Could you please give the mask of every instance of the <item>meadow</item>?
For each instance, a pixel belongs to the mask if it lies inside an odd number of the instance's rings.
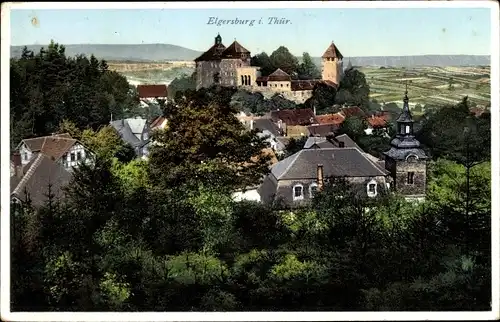
[[[368,83],[370,87],[370,98],[375,100],[379,103],[394,103],[401,105],[406,82],[408,83],[408,89],[411,108],[418,104],[422,106],[428,105],[435,106],[453,104],[461,100],[464,96],[468,96],[471,103],[474,103],[480,106],[489,106],[490,102],[490,66],[478,67],[416,67],[409,69],[404,68],[376,67],[360,67],[359,70],[365,74]]]

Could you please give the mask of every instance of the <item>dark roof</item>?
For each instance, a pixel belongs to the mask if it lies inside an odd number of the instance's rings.
[[[406,91],[405,96],[403,102],[404,102],[402,111],[396,121],[402,123],[411,123],[413,122],[413,118],[409,108],[409,103],[408,105],[409,100]]]
[[[364,118],[366,117],[366,114],[360,107],[354,106],[350,107],[346,107],[341,109],[340,113],[342,113],[346,118],[349,117],[356,116]]]
[[[383,153],[384,155],[389,157],[395,160],[406,160],[407,156],[414,155],[418,157],[418,159],[427,160],[428,158],[424,151],[418,147],[400,148],[394,146],[388,151]],[[395,138],[393,141],[396,140]]]
[[[259,82],[267,82],[268,80],[268,76],[260,76],[256,78],[256,81]]]
[[[320,82],[322,81],[320,80],[295,80],[291,81],[291,89],[292,91],[305,90],[313,90],[315,85]]]
[[[209,61],[220,60],[221,58],[222,53],[226,48],[222,43],[220,44],[215,44],[209,49],[197,58],[196,57],[195,62],[204,61]]]
[[[110,122],[110,125],[116,130],[123,141],[129,144],[134,148],[139,147],[143,147],[148,142],[147,140],[143,141],[142,141],[135,135],[130,126],[127,119],[122,119],[124,120],[118,120]]]
[[[270,119],[260,118],[262,119],[257,119],[253,121],[254,123],[254,128],[259,130],[262,131],[266,130],[268,131],[275,136],[279,136],[280,135],[279,131],[279,127]]]
[[[28,194],[33,206],[42,206],[47,199],[49,183],[51,186],[51,193],[58,199],[62,198],[64,193],[62,188],[70,182],[71,178],[71,174],[59,163],[52,160],[51,157],[38,153],[23,169],[24,175],[21,179],[16,176],[11,177],[11,195],[19,199],[23,202],[26,200],[26,193]]]
[[[312,109],[283,109],[285,110],[271,111],[271,117],[275,123],[280,120],[288,126],[301,125],[307,125],[311,124],[316,123],[315,115]]]
[[[269,75],[267,79],[269,80],[267,81],[291,81],[291,76],[279,68],[278,69]]]
[[[327,148],[323,149],[304,149],[281,161],[273,166],[270,173],[278,180],[290,180],[309,179],[316,178],[317,174],[317,164],[323,164],[323,172],[325,177],[358,177],[385,176],[386,172],[382,171],[377,165],[370,160],[357,148]]]
[[[332,41],[332,42],[323,55],[322,58],[335,58],[342,59],[343,57],[339,50]]]
[[[243,55],[249,56],[251,52],[246,49],[240,44],[235,40],[232,44],[223,51],[221,55],[222,58],[242,58],[242,54]]]
[[[340,126],[337,124],[321,124],[319,125],[312,125],[307,127],[310,136],[326,136],[330,134],[334,134],[335,132],[339,130]]]
[[[150,98],[163,97],[167,97],[167,87],[164,83],[160,85],[138,85],[137,87],[138,93],[140,98]]]

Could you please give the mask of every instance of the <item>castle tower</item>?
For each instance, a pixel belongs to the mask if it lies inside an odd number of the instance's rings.
[[[340,82],[343,68],[342,67],[342,62],[343,56],[333,42],[332,42],[325,52],[322,57],[322,80],[331,81],[338,85]]]
[[[385,168],[390,172],[393,179],[394,186],[394,190],[409,199],[424,200],[426,192],[426,183],[427,163],[428,157],[420,146],[420,142],[414,137],[414,121],[411,113],[409,109],[407,90],[405,93],[403,109],[397,120],[397,133],[395,137],[391,142],[391,149],[384,153],[385,157]]]

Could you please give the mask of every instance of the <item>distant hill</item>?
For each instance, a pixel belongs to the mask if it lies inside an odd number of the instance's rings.
[[[347,66],[348,61],[350,60],[353,66],[367,66],[404,67],[427,66],[437,66],[441,67],[450,66],[477,66],[490,65],[490,56],[482,55],[421,55],[419,56],[378,56],[356,57],[344,57],[344,67]],[[321,57],[314,57],[313,60],[316,64],[321,65]]]
[[[88,55],[93,54],[99,59],[104,59],[110,61],[129,61],[144,62],[181,60],[179,61],[193,60],[200,55],[202,52],[170,44],[147,44],[125,45],[95,44],[83,44],[79,45],[65,45],[67,55],[72,56],[79,54],[83,54]],[[350,60],[352,65],[357,66],[384,66],[401,67],[424,66],[469,66],[490,65],[490,56],[480,55],[422,55],[420,56],[388,56],[358,57],[344,57],[345,64]],[[20,56],[23,46],[11,46],[11,56],[16,57]],[[27,45],[28,49],[38,52],[42,46],[40,45]],[[313,57],[313,61],[319,65],[321,62],[321,57]]]
[[[193,60],[201,54],[201,52],[179,46],[168,44],[145,44],[129,45],[125,44],[121,45],[101,44],[82,44],[78,45],[65,45],[67,56],[74,56],[82,53],[89,56],[92,54],[98,58],[110,61],[127,61],[144,62],[172,60]],[[21,55],[23,46],[11,46],[11,57],[18,57]],[[28,49],[33,50],[36,54],[43,47],[47,48],[47,45],[27,45]]]

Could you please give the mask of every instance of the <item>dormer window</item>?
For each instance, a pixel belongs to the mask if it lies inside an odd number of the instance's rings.
[[[303,186],[299,184],[293,187],[293,199],[294,201],[298,200],[302,200],[304,199],[303,190]]]
[[[371,180],[367,185],[367,193],[368,197],[373,197],[377,196],[377,186],[378,186],[376,181],[375,180]]]
[[[345,143],[343,141],[339,141],[339,146],[340,148],[344,148],[345,147]]]

